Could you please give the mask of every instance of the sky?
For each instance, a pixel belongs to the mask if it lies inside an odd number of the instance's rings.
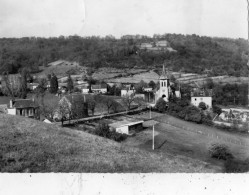
[[[39,37],[48,37],[76,35],[83,36],[90,36],[94,35],[99,36],[113,35],[117,37],[128,34],[140,34],[152,36],[154,34],[174,33],[181,34],[196,34],[202,36],[239,38],[247,38],[247,4],[246,0],[0,0],[0,37],[28,37],[32,36]]]

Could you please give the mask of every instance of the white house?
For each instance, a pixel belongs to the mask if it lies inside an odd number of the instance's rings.
[[[92,85],[91,88],[92,92],[95,93],[103,94],[107,93],[107,85],[105,84],[100,84],[98,85]]]
[[[110,130],[114,130],[118,133],[130,135],[133,135],[134,133],[143,129],[143,122],[145,121],[131,121],[123,120],[125,121],[121,121],[110,124],[109,125]]]
[[[88,86],[84,86],[80,89],[82,89],[82,93],[84,94],[88,94],[89,92],[89,87]]]
[[[132,96],[130,95],[135,94],[135,89],[122,89],[121,92],[121,97],[128,96]]]
[[[33,100],[27,99],[23,99],[13,100],[11,99],[9,104],[7,106],[7,114],[14,115],[16,115],[28,117],[34,118],[33,117],[37,116],[39,108],[39,105]]]
[[[208,109],[212,108],[212,97],[210,96],[192,96],[191,99],[191,104],[197,107],[199,106],[200,102],[204,102],[207,106]]]

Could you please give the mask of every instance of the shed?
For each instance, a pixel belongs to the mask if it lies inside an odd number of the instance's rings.
[[[143,129],[143,123],[144,121],[140,120],[142,121],[132,121],[122,120],[124,121],[120,121],[110,124],[109,125],[109,126],[111,130],[115,130],[118,133],[130,135],[134,134],[137,131],[139,131]]]

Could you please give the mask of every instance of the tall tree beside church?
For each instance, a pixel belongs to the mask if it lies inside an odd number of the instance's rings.
[[[53,72],[50,82],[50,93],[56,94],[58,90],[58,80],[55,74]]]
[[[72,92],[74,88],[73,81],[70,74],[68,74],[67,84],[67,88],[70,93]]]

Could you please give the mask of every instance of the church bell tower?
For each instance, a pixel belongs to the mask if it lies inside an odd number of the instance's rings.
[[[164,65],[163,66],[163,70],[161,75],[159,79],[160,86],[159,91],[159,95],[160,99],[162,97],[167,103],[169,100],[169,92],[170,94],[169,87],[170,87],[169,78],[167,77]]]

